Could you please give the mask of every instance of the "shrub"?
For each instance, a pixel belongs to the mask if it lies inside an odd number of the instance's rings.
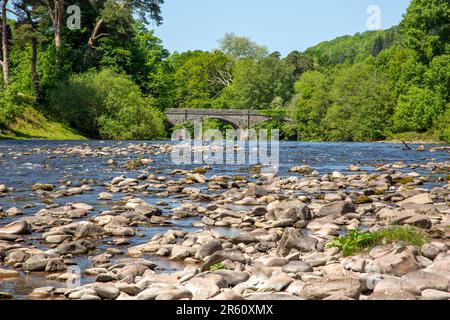
[[[329,247],[335,247],[339,249],[343,256],[350,256],[360,252],[369,250],[378,245],[386,243],[392,243],[402,241],[418,247],[424,244],[426,236],[422,230],[411,226],[394,226],[374,232],[363,232],[358,229],[351,230],[346,235],[334,239],[329,245]]]
[[[143,96],[139,88],[134,84],[130,78],[124,75],[119,74],[107,69],[100,72],[92,71],[73,76],[65,83],[59,84],[50,95],[50,107],[56,114],[70,125],[92,137],[99,137],[105,139],[129,140],[134,139],[153,139],[162,137],[164,132],[163,115],[154,108],[154,99]]]

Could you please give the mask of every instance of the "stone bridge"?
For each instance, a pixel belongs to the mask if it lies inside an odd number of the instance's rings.
[[[259,123],[270,120],[270,117],[262,114],[261,112],[253,110],[239,109],[179,109],[173,108],[175,109],[166,109],[165,113],[169,122],[174,125],[189,122],[200,122],[204,119],[218,119],[233,126],[236,129],[245,129],[250,128]]]

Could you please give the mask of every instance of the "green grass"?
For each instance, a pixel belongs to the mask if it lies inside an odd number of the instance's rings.
[[[436,135],[435,133],[431,132],[420,133],[414,132],[403,132],[405,133],[394,134],[387,139],[388,141],[393,142],[399,142],[403,141],[411,143],[441,143],[445,141],[440,141],[440,140]]]
[[[213,272],[213,271],[217,271],[220,270],[225,269],[225,267],[224,263],[220,262],[222,263],[213,264],[215,265],[210,266],[209,270]]]
[[[0,139],[35,139],[58,140],[86,140],[86,138],[72,129],[62,124],[49,119],[32,107],[27,107],[21,116],[17,118],[13,124],[6,130],[0,131]]]
[[[338,248],[345,257],[353,255],[362,252],[366,252],[378,245],[387,244],[401,241],[414,246],[419,247],[423,245],[427,240],[427,236],[423,230],[410,226],[395,226],[372,232],[363,232],[357,229],[351,230],[346,235],[334,239],[328,246]]]

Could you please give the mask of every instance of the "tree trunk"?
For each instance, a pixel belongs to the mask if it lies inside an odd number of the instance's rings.
[[[98,22],[96,24],[92,32],[88,42],[88,48],[91,49],[92,49],[96,41],[100,34],[100,31],[103,25],[104,20],[102,19],[104,18],[100,18]]]
[[[55,44],[56,47],[58,51],[59,51],[62,45],[62,20],[63,16],[64,0],[55,0],[54,19],[55,19],[54,24]]]
[[[3,79],[5,89],[8,86],[9,82],[9,47],[8,40],[7,17],[7,8],[6,8],[8,0],[2,0],[2,13],[1,11],[2,19],[2,49],[3,59],[1,63],[3,71]]]
[[[58,76],[60,72],[61,68],[61,58],[62,36],[62,23],[64,3],[64,0],[55,0],[54,15],[53,24],[54,22],[54,39],[56,50],[55,62],[56,66],[56,75]]]
[[[84,58],[84,64],[88,66],[89,65],[90,65],[93,53],[94,46],[97,39],[101,36],[100,31],[102,27],[104,22],[103,18],[100,18],[98,22],[96,24],[92,32],[88,41],[88,45]]]
[[[37,70],[37,40],[36,38],[32,38],[31,42],[32,46],[31,67],[32,71],[32,75],[34,90],[34,92],[36,104],[38,104],[41,102],[40,87],[39,76]]]

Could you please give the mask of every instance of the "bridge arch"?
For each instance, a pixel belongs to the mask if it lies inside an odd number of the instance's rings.
[[[257,124],[271,119],[267,116],[258,111],[239,109],[226,110],[222,109],[167,109],[165,113],[168,121],[173,125],[191,122],[201,121],[205,119],[217,119],[229,124],[236,129],[244,129],[252,127]]]

